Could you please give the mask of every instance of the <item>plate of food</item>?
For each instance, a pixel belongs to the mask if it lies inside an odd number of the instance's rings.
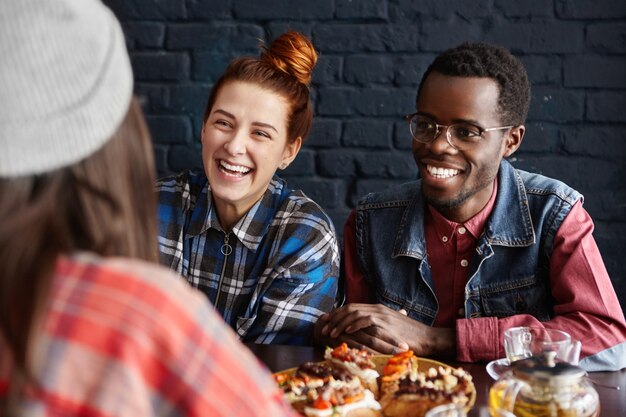
[[[461,405],[468,412],[476,401],[476,391],[470,374],[461,368],[455,368],[442,362],[415,356],[413,352],[409,351],[394,355],[372,355],[365,350],[349,348],[345,343],[333,349],[327,348],[324,361],[303,363],[299,366],[275,373],[274,378],[284,394],[286,400],[302,415],[310,417],[423,417],[428,410],[439,405],[453,403]]]

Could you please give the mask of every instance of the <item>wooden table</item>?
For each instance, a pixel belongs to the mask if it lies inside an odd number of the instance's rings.
[[[265,345],[247,344],[248,348],[273,372],[275,372],[297,366],[304,362],[311,361],[318,361],[323,359],[323,351],[318,348],[297,346],[275,345]],[[596,385],[596,389],[599,395],[601,407],[601,413],[603,417],[611,417],[626,416],[626,369],[616,372],[598,372],[590,373],[590,377],[598,383],[610,386],[619,386],[620,390],[606,388]],[[448,361],[443,361],[454,366],[461,366],[472,375],[477,392],[477,400],[475,405],[468,415],[470,417],[485,417],[489,415],[486,411],[489,389],[494,382],[486,372],[484,363],[455,363]]]

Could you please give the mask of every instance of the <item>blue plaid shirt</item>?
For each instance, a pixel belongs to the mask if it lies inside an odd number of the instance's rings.
[[[191,285],[203,291],[244,342],[287,344],[312,344],[312,328],[319,316],[332,309],[336,294],[339,269],[339,250],[333,224],[320,207],[301,192],[288,189],[282,179],[274,177],[264,195],[228,233],[222,229],[212,202],[210,187],[204,172],[187,171],[158,181],[159,248],[162,263],[185,277]]]

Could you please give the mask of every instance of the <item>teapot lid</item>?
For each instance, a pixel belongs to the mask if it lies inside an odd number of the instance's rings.
[[[535,381],[552,385],[570,385],[577,382],[586,375],[586,371],[579,367],[565,362],[555,362],[556,351],[547,351],[540,355],[531,357],[517,361],[512,364],[513,374],[517,377],[529,381]]]

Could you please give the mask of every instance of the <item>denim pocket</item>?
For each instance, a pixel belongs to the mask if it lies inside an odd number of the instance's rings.
[[[506,317],[519,314],[529,314],[541,321],[549,320],[553,314],[552,305],[545,284],[534,276],[508,282],[496,284],[486,288],[481,288],[479,297],[481,306],[485,316],[502,317]]]

